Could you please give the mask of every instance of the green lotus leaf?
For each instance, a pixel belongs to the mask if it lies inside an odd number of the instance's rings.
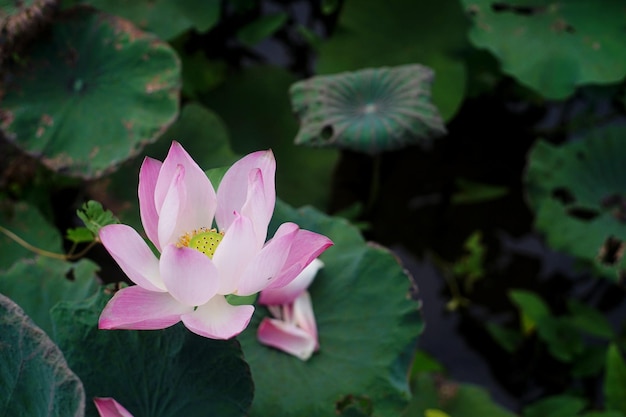
[[[0,414],[15,417],[51,416],[58,417],[84,417],[85,393],[81,382],[68,366],[63,354],[44,332],[33,323],[21,308],[4,295],[0,294]]]
[[[437,109],[430,101],[430,88],[434,74],[432,69],[416,64],[387,68],[369,69],[332,75],[318,76],[293,84],[290,89],[292,106],[300,121],[300,128],[294,143],[315,146],[329,146],[349,149],[374,154],[384,151],[397,149],[414,144],[425,144],[432,138],[446,134],[446,129]]]
[[[189,29],[194,28],[201,32],[207,31],[218,22],[220,14],[220,0],[178,0],[174,1],[168,0],[86,0],[85,2],[103,11],[126,18],[143,30],[154,33],[162,39],[169,40]]]
[[[501,61],[502,70],[549,99],[564,99],[571,95],[579,85],[595,83],[614,83],[626,77],[626,61],[617,57],[626,56],[626,38],[623,33],[625,21],[623,0],[609,0],[600,2],[585,0],[572,0],[565,2],[534,0],[525,0],[513,2],[497,2],[493,0],[461,0],[474,22],[469,34],[470,41],[477,47],[487,49]]]
[[[452,417],[475,417],[479,416],[500,417],[514,417],[515,415],[497,404],[490,398],[489,394],[484,388],[469,384],[463,384],[448,380],[437,374],[423,373],[416,377],[414,390],[415,394],[409,406],[403,413],[402,417],[424,416],[427,410],[438,410]]]
[[[49,310],[61,301],[79,301],[87,298],[96,292],[98,285],[95,274],[99,266],[88,260],[84,259],[75,263],[38,256],[35,260],[20,260],[4,273],[0,274],[0,293],[4,294],[20,305],[35,323],[48,334],[52,334],[52,323]]]
[[[529,203],[536,213],[535,227],[544,234],[549,245],[558,250],[571,254],[596,273],[615,281],[620,280],[626,269],[626,260],[623,255],[626,235],[626,158],[625,127],[608,127],[594,130],[585,139],[560,146],[555,146],[539,140],[530,151],[526,179]]]
[[[165,43],[150,34],[139,31],[128,21],[83,7],[67,11],[52,24],[46,37],[31,45],[24,55],[25,65],[14,63],[6,68],[4,94],[0,101],[0,127],[7,138],[28,153],[37,157],[51,169],[72,175],[90,178],[102,175],[106,170],[139,152],[145,144],[153,142],[177,116],[180,84],[180,65],[176,53]]]
[[[294,209],[279,201],[271,224],[274,230],[280,222],[292,221],[304,228],[322,233],[330,237],[336,244],[320,256],[325,265],[309,288],[319,332],[320,350],[305,362],[275,349],[259,344],[256,334],[260,320],[268,314],[265,307],[258,306],[250,326],[238,337],[241,342],[255,382],[255,399],[250,416],[334,416],[339,411],[373,409],[373,416],[397,416],[406,405],[410,395],[407,380],[409,364],[402,356],[408,346],[415,342],[423,327],[417,303],[407,297],[410,283],[404,270],[392,253],[382,247],[365,244],[357,229],[343,220],[326,216],[312,208]],[[358,400],[356,405],[349,399]]]
[[[25,203],[22,202],[14,204],[2,204],[0,211],[0,227],[1,227],[23,241],[44,250],[61,254],[63,250],[62,239],[57,229],[50,224],[36,208]],[[31,250],[27,249],[3,233],[0,233],[0,271],[4,271],[20,259],[27,259],[32,260],[37,257],[37,254]]]
[[[252,400],[253,386],[249,369],[242,356],[241,348],[236,340],[220,341],[204,338],[191,333],[180,324],[163,330],[141,331],[118,330],[106,331],[97,329],[98,316],[111,295],[111,287],[103,289],[92,298],[79,302],[65,302],[57,305],[52,311],[56,340],[62,349],[69,364],[83,382],[88,398],[99,397],[113,397],[136,417],[226,416],[245,416]],[[88,403],[86,410],[86,416],[98,417],[94,404]]]
[[[458,0],[426,1],[404,0],[387,1],[372,0],[345,0],[342,4],[337,27],[333,34],[318,47],[317,74],[330,74],[367,68],[419,63],[432,68],[436,75],[432,91],[434,103],[441,113],[445,121],[453,117],[464,98],[466,82],[466,74],[463,51],[470,46],[466,38],[468,23]]]

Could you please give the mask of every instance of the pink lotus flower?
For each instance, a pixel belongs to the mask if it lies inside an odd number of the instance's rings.
[[[258,303],[266,305],[274,318],[264,318],[258,328],[257,337],[260,343],[276,348],[295,356],[302,360],[307,360],[312,356],[313,352],[319,350],[318,334],[310,296],[306,290],[313,280],[319,269],[323,267],[323,262],[315,258],[290,284],[278,289],[270,289],[262,291]]]
[[[103,310],[99,320],[99,329],[162,329],[182,321],[189,330],[202,336],[217,339],[227,339],[237,335],[248,325],[254,310],[252,305],[230,305],[225,296],[230,294],[245,296],[270,288],[280,288],[290,283],[308,264],[333,243],[326,237],[300,228],[295,223],[282,223],[272,239],[266,242],[267,229],[275,206],[275,160],[271,151],[261,151],[250,154],[235,163],[225,174],[216,193],[205,174],[179,143],[173,142],[164,163],[146,157],[139,173],[139,198],[141,219],[147,236],[161,254],[158,259],[141,236],[129,226],[119,224],[104,226],[98,234],[104,246],[126,274],[136,285],[118,291]],[[218,229],[212,228],[214,219]]]
[[[94,402],[100,417],[133,417],[133,415],[120,404],[112,398],[108,397],[104,398],[94,398]]]

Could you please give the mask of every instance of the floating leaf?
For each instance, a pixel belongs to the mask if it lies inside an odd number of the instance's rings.
[[[85,393],[81,382],[68,366],[62,353],[49,337],[28,318],[22,309],[4,295],[0,294],[0,414],[15,417],[51,416],[80,417],[84,416]]]
[[[52,324],[49,310],[61,301],[80,301],[94,294],[98,286],[95,276],[98,266],[89,260],[84,259],[75,263],[43,257],[38,257],[35,261],[29,260],[23,260],[16,262],[13,266],[0,276],[0,293],[5,294],[22,307],[32,320],[48,334],[52,333]]]
[[[407,0],[384,1],[376,0],[345,0],[342,4],[337,27],[332,36],[320,45],[318,52],[317,74],[329,74],[360,69],[416,63],[420,63],[433,69],[437,77],[433,87],[433,101],[445,120],[449,120],[456,112],[464,98],[466,83],[466,75],[464,58],[462,51],[469,46],[466,36],[468,23],[458,0],[423,1]]]
[[[343,220],[328,217],[311,208],[295,210],[282,203],[278,203],[272,222],[274,229],[279,222],[294,221],[305,229],[317,231],[330,237],[336,244],[322,255],[324,266],[309,289],[311,295],[319,333],[320,350],[305,362],[272,348],[260,344],[256,338],[257,327],[262,318],[269,315],[264,307],[258,306],[251,324],[239,337],[252,372],[256,390],[251,416],[331,416],[339,413],[337,401],[351,395],[357,402],[349,409],[362,413],[368,408],[359,399],[367,398],[375,416],[398,415],[410,397],[406,375],[411,364],[399,358],[405,349],[416,340],[422,329],[422,323],[418,310],[418,303],[409,299],[408,292],[410,284],[407,275],[392,253],[380,247],[366,244],[356,229]]]
[[[615,83],[626,77],[626,61],[615,57],[626,56],[626,38],[624,34],[624,5],[622,0],[609,0],[600,2],[585,0],[572,0],[565,2],[526,1],[522,2],[496,2],[492,0],[462,0],[474,23],[469,35],[471,42],[477,47],[487,49],[500,59],[503,71],[515,77],[522,83],[541,93],[545,97],[551,99],[564,99],[571,95],[577,86],[594,83]]]
[[[58,304],[52,311],[55,328],[55,338],[63,350],[68,362],[84,383],[88,398],[99,397],[113,397],[136,417],[224,416],[245,416],[252,400],[253,386],[249,369],[243,359],[240,347],[236,340],[220,341],[200,337],[188,331],[181,324],[163,330],[143,331],[116,330],[106,331],[97,329],[98,316],[110,297],[110,289],[103,289],[95,296],[82,302]],[[86,416],[98,417],[94,404],[88,404]]]
[[[617,126],[597,129],[582,140],[558,146],[539,140],[530,151],[526,179],[528,200],[536,213],[535,227],[544,233],[549,245],[576,257],[596,273],[617,282],[626,269],[624,254],[624,242],[626,238],[626,153],[626,128]]]
[[[499,417],[514,417],[514,414],[497,405],[490,397],[486,389],[470,384],[461,384],[447,380],[440,376],[423,373],[417,378],[414,390],[415,394],[409,406],[403,413],[401,417],[412,417],[429,415],[426,410],[431,410],[430,415],[437,416],[439,412],[454,417],[476,417],[480,416]]]
[[[389,68],[369,69],[332,75],[318,76],[293,84],[290,91],[293,108],[300,120],[300,129],[295,139],[295,143],[313,146],[329,146],[354,150],[374,154],[389,150],[394,150],[414,144],[426,144],[429,139],[445,134],[446,130],[442,120],[435,106],[430,102],[430,85],[433,79],[433,70],[421,65],[414,64]]]
[[[169,40],[191,28],[196,28],[200,33],[208,30],[218,22],[220,14],[220,0],[130,0],[86,0],[85,2],[90,4],[97,8],[109,13],[123,17],[133,22],[143,30],[154,33],[162,39]]]
[[[50,28],[47,36],[32,44],[25,54],[27,65],[7,65],[5,76],[4,95],[0,100],[0,127],[9,140],[28,153],[37,157],[51,169],[72,175],[90,178],[102,175],[106,170],[137,153],[147,143],[154,141],[177,116],[180,82],[180,65],[176,54],[169,46],[152,35],[139,31],[126,20],[82,7],[66,11]]]

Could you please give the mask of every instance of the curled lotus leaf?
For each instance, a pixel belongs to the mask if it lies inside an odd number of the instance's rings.
[[[535,227],[544,234],[549,246],[572,255],[593,272],[614,281],[622,280],[626,273],[626,189],[626,142],[624,138],[626,131],[625,127],[615,126],[596,130],[582,140],[557,146],[539,140],[529,153],[529,163],[525,179],[529,203],[535,211]]]
[[[371,154],[392,150],[415,144],[428,144],[429,140],[446,133],[444,123],[437,109],[431,102],[430,88],[435,74],[430,68],[417,64],[411,64],[394,67],[387,67],[313,77],[293,84],[290,89],[292,106],[300,121],[300,129],[295,139],[296,144],[344,148]]]
[[[626,77],[626,60],[617,58],[626,56],[626,38],[624,34],[624,2],[620,0],[593,1],[585,0],[571,0],[563,2],[536,0],[527,0],[512,2],[498,2],[491,0],[461,0],[473,21],[473,26],[469,33],[470,41],[477,47],[489,50],[501,61],[503,71],[550,99],[564,99],[571,95],[578,86],[587,84],[614,83]]]
[[[180,83],[180,62],[174,50],[154,35],[139,30],[128,21],[87,7],[77,7],[57,16],[46,32],[47,36],[38,38],[24,49],[20,62],[10,62],[2,68],[4,82],[0,99],[0,128],[6,137],[18,147],[41,160],[50,169],[69,175],[90,178],[101,176],[116,165],[137,154],[147,144],[155,141],[174,120],[178,114]]]

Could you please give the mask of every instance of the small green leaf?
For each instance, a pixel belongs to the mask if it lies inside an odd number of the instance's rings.
[[[606,406],[607,410],[614,410],[626,414],[626,363],[617,345],[611,344],[607,350],[606,361],[606,370],[604,382],[604,391]]]
[[[505,350],[510,353],[514,352],[518,348],[522,342],[523,338],[522,334],[518,331],[512,330],[496,324],[494,323],[486,323],[486,329],[493,339]]]
[[[86,227],[94,236],[98,236],[99,230],[106,225],[119,223],[119,221],[110,210],[104,210],[101,203],[91,200],[85,203],[84,203],[81,209],[77,210],[78,217],[82,220]]]
[[[539,296],[529,291],[523,290],[510,290],[509,296],[513,302],[520,310],[522,318],[522,328],[524,333],[526,334],[533,330],[536,326],[537,322],[545,317],[550,317],[551,315],[549,308]]]
[[[485,275],[484,265],[486,253],[486,249],[482,241],[482,233],[479,231],[475,231],[464,241],[464,250],[467,253],[454,263],[451,270],[454,275],[462,279],[467,293],[471,291],[475,282],[481,279]]]
[[[75,228],[68,229],[66,234],[66,238],[76,244],[81,243],[85,243],[94,241],[94,235],[88,228],[84,227],[79,227]]]
[[[0,293],[0,415],[18,417],[48,416],[77,417],[84,417],[85,392],[79,379],[68,366],[62,352],[42,330],[35,325],[19,306]]]
[[[584,409],[586,405],[585,401],[577,397],[566,395],[561,395],[544,398],[525,408],[522,413],[523,417],[570,417],[575,416]]]
[[[288,19],[288,15],[283,12],[272,14],[262,16],[251,23],[243,27],[238,31],[237,36],[241,42],[249,46],[253,46],[270,36],[284,25]]]

